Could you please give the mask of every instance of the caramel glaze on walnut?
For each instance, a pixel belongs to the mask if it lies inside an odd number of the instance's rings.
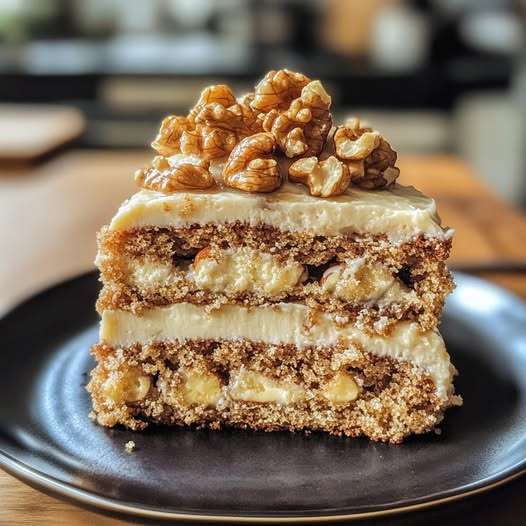
[[[224,163],[220,184],[246,192],[271,192],[279,188],[287,171],[289,180],[306,185],[311,195],[325,198],[342,194],[351,185],[370,190],[384,188],[394,183],[400,171],[395,165],[398,156],[379,132],[362,125],[358,118],[348,119],[344,125],[334,128],[330,111],[331,99],[320,81],[311,79],[303,74],[284,69],[268,72],[253,91],[237,99],[228,85],[212,85],[203,90],[196,104],[186,116],[171,115],[164,119],[152,146],[161,155],[154,160],[153,166],[136,172],[136,181],[140,186],[166,193],[188,190],[200,190],[214,187],[216,183],[209,171],[209,163]],[[179,154],[183,160],[169,162],[166,158]],[[186,162],[183,156],[189,156],[192,160]]]

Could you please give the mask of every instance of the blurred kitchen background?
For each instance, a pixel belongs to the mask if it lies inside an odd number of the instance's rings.
[[[186,114],[205,85],[226,81],[240,94],[250,90],[268,69],[288,67],[322,80],[333,97],[333,112],[338,120],[355,113],[384,133],[399,152],[400,183],[413,184],[436,199],[443,222],[457,230],[450,262],[453,268],[476,273],[526,297],[526,216],[519,211],[526,203],[526,1],[487,0],[0,0],[0,314],[18,301],[51,284],[94,268],[97,230],[108,222],[121,202],[135,191],[133,171],[150,163],[155,153],[149,146],[165,114]]]
[[[225,80],[241,93],[248,90],[268,69],[286,67],[323,79],[332,95],[336,118],[354,113],[370,121],[390,138],[400,153],[452,153],[467,161],[497,194],[518,206],[526,203],[526,57],[524,37],[526,10],[524,3],[505,0],[127,0],[0,0],[0,159],[35,157],[66,142],[78,149],[142,149],[154,137],[162,115],[186,112],[203,86]]]

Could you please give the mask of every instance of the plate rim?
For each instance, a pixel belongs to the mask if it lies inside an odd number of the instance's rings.
[[[305,515],[283,514],[273,516],[257,514],[250,515],[204,514],[187,512],[165,511],[130,503],[123,503],[118,500],[98,495],[92,492],[75,487],[68,483],[60,481],[18,461],[0,450],[0,468],[17,479],[41,491],[47,490],[54,496],[78,503],[95,511],[102,510],[122,515],[161,520],[203,522],[227,522],[242,524],[266,523],[271,524],[279,523],[302,524],[317,522],[327,523],[332,522],[351,521],[384,517],[424,510],[448,503],[454,502],[487,492],[504,485],[526,475],[526,459],[509,469],[509,473],[502,476],[498,474],[489,479],[484,479],[473,483],[476,487],[438,498],[431,498],[418,503],[395,506],[382,510],[336,514],[318,514],[311,512]]]
[[[80,488],[49,475],[13,457],[0,447],[0,469],[38,490],[50,493],[57,498],[62,498],[95,511],[104,511],[117,514],[144,518],[177,521],[197,521],[245,523],[300,523],[350,521],[390,516],[427,509],[444,504],[457,501],[490,491],[526,475],[526,456],[515,464],[493,475],[459,487],[422,497],[418,501],[411,504],[389,505],[385,509],[353,512],[333,513],[306,511],[304,515],[286,512],[270,515],[258,513],[237,514],[205,513],[178,511],[167,511],[130,502],[124,502]],[[80,281],[96,275],[97,271],[89,271],[55,283],[25,298],[0,315],[0,324],[29,302],[36,301],[59,287],[71,285],[74,281]],[[463,281],[480,282],[512,300],[524,305],[523,300],[504,288],[473,275],[455,272],[455,278]]]

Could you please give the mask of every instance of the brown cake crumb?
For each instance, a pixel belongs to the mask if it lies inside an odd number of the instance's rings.
[[[108,309],[128,310],[138,314],[145,309],[180,302],[188,302],[216,309],[227,303],[256,306],[282,302],[302,302],[313,309],[326,311],[339,324],[353,323],[364,330],[386,334],[392,325],[401,320],[416,320],[425,331],[436,327],[446,297],[453,287],[452,277],[444,262],[450,249],[451,242],[421,237],[397,247],[390,244],[381,236],[340,236],[326,237],[297,232],[282,232],[272,227],[249,227],[239,222],[225,225],[209,225],[178,228],[143,228],[125,232],[102,231],[99,237],[99,265],[104,286],[97,305],[99,312]],[[312,274],[332,263],[365,256],[370,264],[382,264],[408,283],[415,294],[413,298],[379,305],[371,302],[349,302],[323,292],[316,281],[301,283],[293,290],[270,297],[262,292],[233,294],[199,289],[195,284],[186,280],[184,267],[179,266],[178,259],[192,256],[207,247],[237,248],[246,247],[282,256],[310,266]],[[129,283],[126,263],[130,261],[173,264],[174,282],[157,285],[154,289],[140,288]]]
[[[99,424],[111,427],[120,424],[134,430],[144,429],[149,422],[172,425],[189,425],[219,429],[224,426],[268,431],[279,430],[299,431],[306,429],[322,431],[337,435],[366,436],[375,441],[399,443],[408,435],[432,431],[440,422],[446,409],[462,402],[452,392],[446,400],[438,397],[432,380],[421,370],[408,363],[375,356],[355,346],[351,349],[343,344],[331,347],[312,347],[299,350],[294,345],[274,345],[245,341],[190,340],[184,343],[157,342],[149,345],[115,348],[100,344],[94,346],[92,351],[97,361],[87,388],[91,394]],[[211,374],[218,378],[221,388],[228,386],[230,375],[242,368],[256,372],[276,381],[300,386],[307,395],[294,404],[262,403],[232,399],[229,394],[219,406],[188,405],[183,397],[181,386],[186,371],[197,371],[202,374]],[[107,396],[106,382],[111,378],[120,378],[129,374],[143,375],[151,380],[149,389],[141,399],[128,402]],[[343,370],[352,375],[360,387],[360,394],[354,401],[342,405],[330,403],[321,393],[337,372]]]

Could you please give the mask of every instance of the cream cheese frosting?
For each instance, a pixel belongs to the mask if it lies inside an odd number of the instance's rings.
[[[387,190],[369,191],[351,188],[344,195],[322,199],[311,196],[301,184],[285,183],[279,190],[267,194],[247,193],[228,189],[176,193],[168,195],[154,191],[143,189],[124,202],[110,224],[111,230],[126,230],[146,226],[178,227],[196,224],[242,222],[251,226],[266,224],[284,231],[306,231],[328,236],[351,233],[376,235],[385,233],[391,242],[401,242],[410,240],[419,235],[443,239],[451,236],[452,231],[442,228],[434,200],[425,196],[410,186],[394,185]]]
[[[410,363],[426,372],[434,381],[438,395],[446,400],[452,390],[452,381],[455,370],[451,364],[442,339],[437,331],[421,332],[417,323],[404,321],[397,324],[390,336],[371,335],[351,325],[340,327],[323,314],[318,315],[314,323],[310,322],[308,306],[290,303],[250,308],[234,305],[225,305],[219,310],[207,313],[204,307],[186,303],[181,303],[168,306],[149,309],[139,316],[127,311],[107,310],[103,312],[100,330],[100,340],[112,346],[129,346],[137,343],[144,344],[152,341],[198,339],[226,340],[247,339],[274,344],[292,344],[300,348],[308,346],[330,346],[342,341],[348,341],[351,348],[354,343],[376,355]]]

